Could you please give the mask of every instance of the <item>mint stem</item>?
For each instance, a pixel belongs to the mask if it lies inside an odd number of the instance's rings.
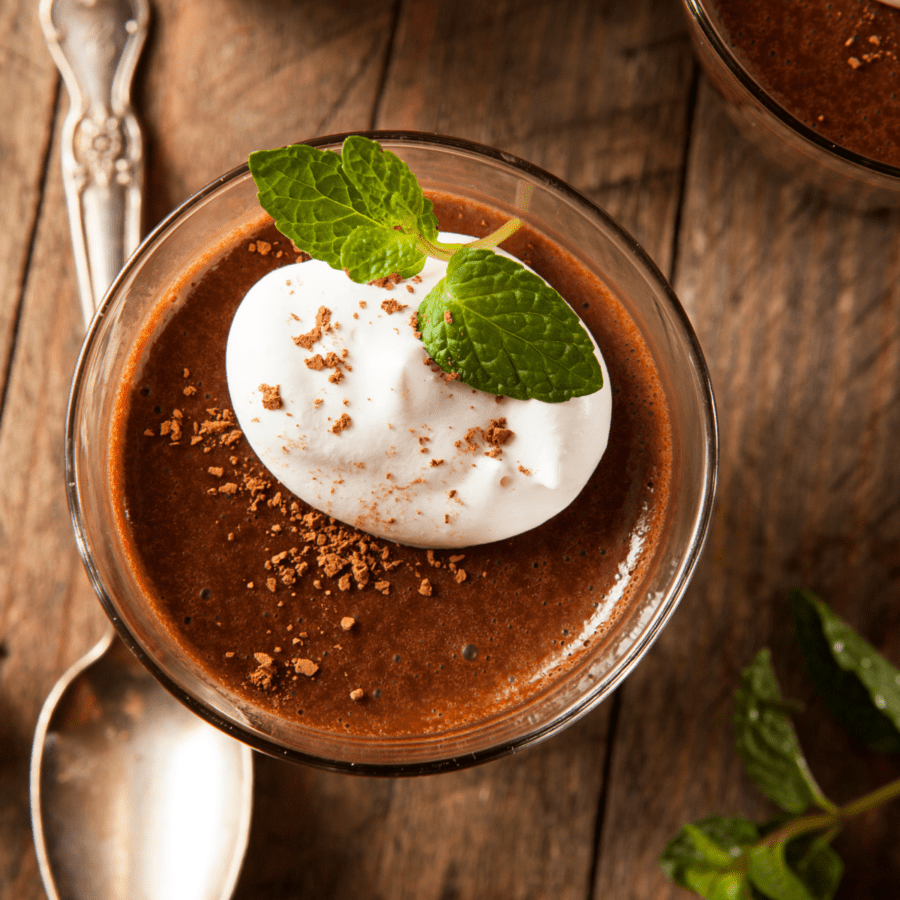
[[[458,243],[450,244],[430,240],[419,234],[417,245],[421,252],[438,260],[448,261],[456,251],[463,247],[475,249],[493,249],[514,233],[522,224],[520,219],[515,218],[508,221],[492,233],[482,238],[463,244]]]
[[[812,831],[833,827],[841,817],[839,813],[821,813],[816,815],[805,816],[790,822],[786,825],[770,834],[759,843],[763,846],[774,847],[780,843],[789,841],[802,834]]]
[[[760,844],[771,847],[783,842],[787,842],[802,834],[823,829],[839,829],[843,823],[900,795],[900,779],[878,789],[835,811],[805,816],[789,823],[767,836]]]
[[[843,818],[851,818],[869,810],[900,795],[900,779],[880,788],[844,807],[841,814]]]
[[[521,219],[515,218],[509,220],[494,232],[486,237],[465,244],[465,247],[481,249],[492,249],[500,244],[515,232],[522,224]]]

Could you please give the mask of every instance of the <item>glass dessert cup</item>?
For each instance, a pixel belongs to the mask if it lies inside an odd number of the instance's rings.
[[[118,530],[109,479],[113,412],[125,364],[138,336],[166,289],[209,248],[259,217],[256,188],[246,166],[231,171],[193,196],[144,241],[111,287],[85,341],[74,378],[68,414],[66,452],[68,498],[79,548],[97,595],[122,638],[166,688],[200,716],[263,753],[332,769],[368,774],[409,775],[453,769],[498,757],[550,736],[600,704],[637,664],[673,613],[696,565],[709,524],[716,477],[717,441],[714,404],[706,366],[688,319],[662,275],[634,240],[592,203],[555,177],[508,154],[456,139],[405,132],[379,132],[369,135],[407,161],[425,190],[436,189],[518,216],[560,245],[593,273],[599,273],[640,329],[658,370],[672,422],[672,494],[655,554],[632,600],[609,630],[557,677],[514,706],[464,726],[415,736],[361,736],[306,728],[246,701],[211,681],[180,649],[138,586]],[[343,135],[311,140],[313,146],[339,150]]]
[[[765,155],[786,171],[821,189],[840,202],[862,209],[873,209],[900,205],[900,168],[856,153],[831,141],[793,116],[761,86],[729,46],[713,0],[683,0],[693,47],[700,62],[713,85],[726,101],[729,117],[741,133]]]

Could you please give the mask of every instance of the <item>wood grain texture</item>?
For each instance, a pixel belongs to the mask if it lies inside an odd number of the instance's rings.
[[[583,720],[561,736],[523,754],[461,772],[414,779],[363,779],[313,771],[257,756],[257,789],[251,845],[236,896],[237,900],[294,895],[327,898],[462,898],[484,896],[534,900],[545,897],[584,898],[589,885],[593,834],[608,724],[604,713]]]
[[[39,28],[35,3],[8,2],[0,10],[0,154],[4,175],[0,225],[4,238],[0,252],[0,524],[0,898],[42,898],[32,844],[28,800],[28,765],[34,726],[40,706],[58,674],[91,644],[101,617],[74,547],[64,496],[62,438],[68,382],[77,352],[82,327],[71,265],[71,245],[64,215],[58,157],[47,159],[54,124],[58,77]],[[37,226],[41,209],[50,213]]]
[[[0,305],[0,412],[15,341],[23,287],[28,271],[28,262],[40,200],[57,92],[58,76],[48,53],[38,22],[35,4],[26,0],[9,0],[0,7],[0,113],[0,164],[3,168],[3,201],[0,205],[0,231],[4,236],[0,249],[0,292],[4,298]]]
[[[679,8],[669,0],[600,3],[583,0],[559,2],[422,2],[404,2],[383,96],[378,108],[377,127],[435,131],[468,138],[518,155],[568,181],[622,222],[665,270],[668,266],[683,163],[692,60]]]
[[[222,173],[242,163],[253,149],[278,146],[320,135],[370,128],[392,31],[394,0],[347,0],[317,4],[293,0],[215,0],[187,4],[170,0],[158,0],[141,78],[136,95],[150,144],[147,225],[152,226],[196,191]]]
[[[83,332],[62,189],[58,155],[52,155],[41,219],[29,268],[0,433],[0,615],[0,885],[2,899],[41,897],[32,844],[28,803],[28,765],[32,739],[39,709],[57,678],[100,637],[103,616],[84,572],[74,543],[65,494],[64,459],[64,427],[69,384]]]

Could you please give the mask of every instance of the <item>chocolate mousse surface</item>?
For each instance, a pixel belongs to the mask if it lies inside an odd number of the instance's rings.
[[[558,289],[591,329],[608,365],[614,395],[609,447],[584,491],[568,508],[538,528],[505,541],[453,551],[422,550],[382,541],[322,515],[293,497],[268,474],[243,437],[231,411],[225,372],[225,347],[231,320],[246,290],[269,270],[298,260],[298,253],[268,220],[222,248],[221,259],[206,272],[173,287],[170,296],[186,297],[174,313],[155,316],[135,348],[120,394],[113,431],[111,480],[118,510],[118,525],[138,583],[179,647],[221,689],[306,727],[363,736],[428,734],[463,727],[521,704],[611,634],[650,566],[672,496],[671,425],[659,377],[637,327],[607,289],[551,241],[526,226],[504,244]],[[432,194],[442,229],[477,235],[489,233],[505,219],[492,210]],[[375,304],[393,298],[414,310],[422,299],[413,280],[372,289]],[[496,422],[473,423],[477,452],[491,452],[492,427],[503,418],[503,399],[498,399]]]
[[[718,12],[727,42],[756,82],[793,116],[825,138],[869,159],[900,167],[900,10],[872,0],[708,0],[709,5]]]

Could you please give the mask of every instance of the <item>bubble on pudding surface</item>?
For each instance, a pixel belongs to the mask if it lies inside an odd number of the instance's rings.
[[[462,656],[464,660],[469,661],[476,660],[478,653],[477,647],[473,644],[466,644],[462,651]]]

